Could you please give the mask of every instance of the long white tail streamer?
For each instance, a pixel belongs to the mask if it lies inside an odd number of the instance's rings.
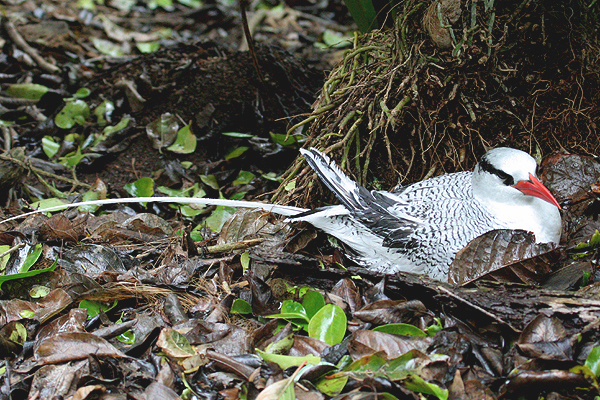
[[[131,198],[107,199],[78,202],[45,208],[36,210],[8,218],[4,220],[0,221],[0,224],[11,221],[23,218],[36,214],[46,212],[53,212],[81,206],[144,202],[155,202],[177,204],[191,204],[233,207],[259,209],[285,216],[291,216],[308,211],[310,209],[250,201],[221,199],[203,198],[175,197],[133,197]]]

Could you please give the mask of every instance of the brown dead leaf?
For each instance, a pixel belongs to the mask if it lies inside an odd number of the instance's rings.
[[[567,201],[570,203],[578,202],[590,197],[590,193],[593,191],[592,185],[596,185],[600,177],[600,163],[591,157],[573,154],[556,154],[545,158],[542,165],[543,169],[541,176],[542,180],[546,186],[554,195],[560,203]]]
[[[60,333],[36,343],[34,354],[35,360],[41,365],[50,364],[54,364],[84,359],[93,354],[98,357],[113,357],[120,358],[127,357],[106,340],[89,333],[79,332],[67,332],[65,333]]]
[[[425,352],[427,348],[432,344],[434,338],[426,337],[401,336],[382,332],[366,330],[360,330],[353,333],[348,346],[349,353],[354,361],[364,356],[379,352],[385,352],[388,359],[394,359],[406,353],[411,350],[417,350]]]
[[[549,265],[557,259],[559,254],[554,244],[535,244],[535,236],[531,233],[520,230],[495,230],[486,233],[474,239],[464,248],[458,252],[449,270],[449,282],[462,285],[483,277],[502,282],[522,282],[528,284],[539,284],[547,274],[551,271]]]
[[[85,235],[85,224],[87,216],[81,217],[72,222],[62,213],[54,215],[44,222],[40,228],[40,235],[42,239],[46,241],[57,240],[61,240],[73,242],[79,241]]]

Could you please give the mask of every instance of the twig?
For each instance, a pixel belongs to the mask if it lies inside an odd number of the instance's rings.
[[[217,245],[209,246],[203,249],[209,253],[222,253],[236,250],[240,250],[248,248],[257,245],[261,243],[266,239],[262,238],[258,238],[256,239],[252,239],[246,240],[239,242],[228,243]],[[199,251],[203,250],[199,247]]]
[[[6,19],[4,23],[4,27],[8,35],[13,42],[33,59],[37,64],[41,68],[47,71],[54,74],[60,72],[60,68],[48,62],[42,57],[38,53],[35,49],[28,44],[18,32],[15,27],[11,20]]]
[[[11,162],[21,167],[29,170],[37,174],[68,183],[74,186],[79,186],[87,189],[91,189],[93,187],[91,185],[81,182],[75,179],[68,178],[52,173],[43,170],[35,167],[29,163],[17,159],[10,156],[6,154],[0,154],[0,160],[3,160]]]

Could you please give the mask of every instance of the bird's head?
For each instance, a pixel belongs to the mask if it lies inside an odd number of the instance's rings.
[[[532,202],[532,197],[544,200],[560,209],[560,205],[551,193],[536,177],[536,171],[537,165],[535,159],[525,152],[515,149],[502,147],[490,150],[485,154],[475,168],[473,176],[473,187],[475,196],[486,197],[497,201]]]

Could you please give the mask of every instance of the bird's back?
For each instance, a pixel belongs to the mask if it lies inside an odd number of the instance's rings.
[[[308,222],[346,243],[354,250],[354,260],[371,270],[386,273],[401,271],[429,274],[433,279],[446,280],[449,266],[456,252],[462,248],[472,239],[487,231],[499,228],[496,221],[484,212],[472,194],[471,171],[444,175],[397,189],[393,192],[369,191],[352,181],[323,154],[313,150],[302,153],[324,183],[331,189],[343,205],[320,208],[291,218]]]

